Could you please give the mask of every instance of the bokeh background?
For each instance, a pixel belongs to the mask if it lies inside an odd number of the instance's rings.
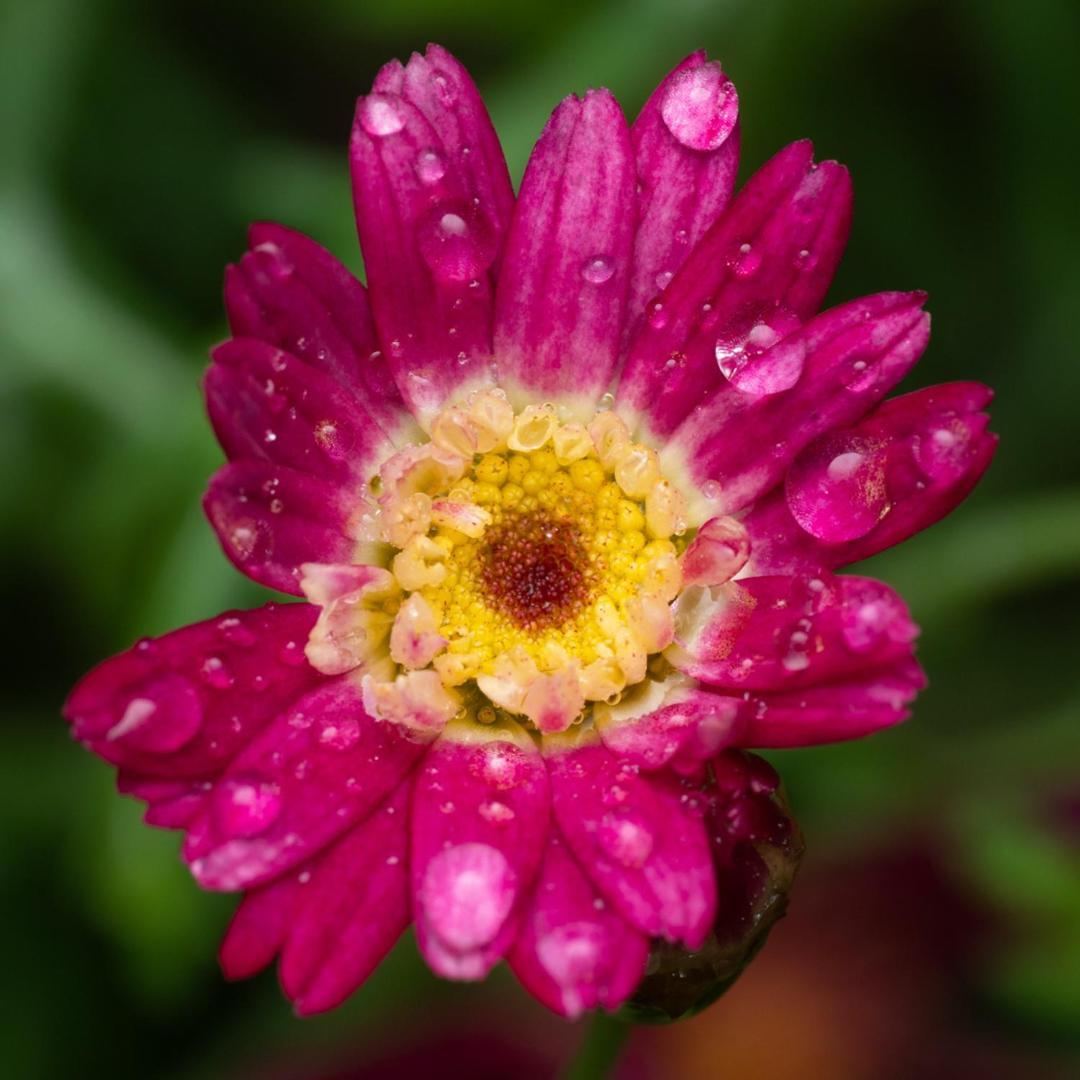
[[[706,46],[737,80],[743,109],[743,178],[784,142],[811,134],[821,155],[849,163],[858,192],[854,234],[831,300],[892,287],[930,290],[935,340],[909,385],[972,377],[994,384],[1001,452],[986,481],[960,513],[872,567],[906,594],[924,631],[920,653],[933,681],[908,725],[857,745],[774,755],[810,843],[794,906],[754,967],[720,1003],[690,1023],[636,1032],[621,1070],[626,1078],[1066,1077],[1080,1075],[1080,380],[1080,236],[1076,181],[1080,6],[1070,0],[778,0],[553,0],[549,3],[178,0],[0,0],[0,514],[4,633],[0,811],[0,1073],[21,1077],[330,1078],[428,1075],[549,1077],[572,1052],[582,1030],[553,1020],[502,972],[482,986],[450,987],[429,977],[407,938],[365,989],[332,1017],[294,1020],[270,973],[247,984],[224,984],[214,954],[232,899],[198,892],[177,860],[177,837],[141,826],[139,806],[113,794],[111,772],[71,743],[57,711],[69,686],[86,667],[138,637],[262,600],[227,564],[198,508],[202,486],[219,459],[197,390],[208,346],[226,334],[219,297],[222,266],[242,251],[247,222],[270,217],[309,232],[359,270],[344,155],[354,101],[383,61],[437,39],[469,63],[488,101],[516,178],[549,111],[566,92],[607,84],[633,115],[662,73],[695,47]]]

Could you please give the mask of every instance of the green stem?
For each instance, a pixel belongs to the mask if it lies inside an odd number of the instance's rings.
[[[611,1075],[621,1050],[631,1030],[631,1025],[599,1011],[592,1016],[579,1049],[563,1073],[563,1080],[600,1080]]]

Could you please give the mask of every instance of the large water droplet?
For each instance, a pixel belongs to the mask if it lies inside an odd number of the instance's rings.
[[[251,837],[263,832],[278,818],[282,808],[282,798],[278,784],[272,781],[256,777],[241,777],[222,780],[215,787],[213,798],[213,815],[218,828],[223,835],[229,838]]]
[[[265,522],[250,518],[238,518],[229,524],[225,532],[229,543],[240,562],[261,562],[267,559],[272,548],[273,540],[271,530]]]
[[[581,272],[583,279],[592,285],[600,285],[610,280],[614,273],[614,261],[607,255],[593,255],[586,259],[582,265]]]
[[[425,871],[419,897],[422,913],[431,929],[448,946],[460,952],[475,950],[489,943],[499,931],[510,912],[516,895],[515,875],[504,855],[494,847],[479,843],[465,843],[442,850],[431,859]]]
[[[421,220],[418,226],[418,239],[421,255],[436,277],[446,281],[468,282],[482,275],[494,260],[497,248],[497,238],[485,214],[472,202],[453,200],[437,204]]]
[[[789,470],[785,487],[788,506],[796,521],[809,534],[828,543],[844,542],[866,535],[889,510],[886,482],[886,457],[877,444],[848,434],[829,434],[814,442],[798,457]]]
[[[718,63],[712,62],[682,72],[671,80],[661,104],[661,116],[669,131],[680,143],[694,150],[711,151],[718,149],[729,136],[736,123],[738,114],[738,98],[734,85],[722,72]]]
[[[478,806],[478,813],[487,822],[498,825],[507,825],[515,819],[515,811],[504,803],[497,800],[487,800]]]
[[[961,418],[944,419],[936,418],[924,424],[913,440],[913,456],[918,467],[929,479],[942,483],[950,483],[960,478],[969,466],[971,439],[969,429]]]
[[[439,182],[444,176],[446,172],[446,165],[442,156],[437,150],[429,149],[418,152],[415,164],[416,173],[421,182],[427,185],[433,185]]]
[[[715,355],[720,371],[735,388],[744,393],[759,395],[773,394],[789,389],[797,383],[802,373],[806,356],[805,342],[799,337],[787,337],[801,325],[798,317],[783,305],[776,305],[765,309],[755,307],[742,310],[729,320],[716,340]]]
[[[550,976],[561,988],[572,988],[594,983],[600,974],[604,956],[610,945],[607,933],[598,923],[579,921],[562,925],[540,938],[536,946],[537,958]]]
[[[200,676],[207,685],[215,689],[223,690],[231,687],[234,683],[234,677],[221,657],[211,656],[206,658],[200,668]]]
[[[529,760],[520,748],[503,740],[498,740],[479,747],[474,752],[470,760],[470,772],[493,790],[504,791],[512,789],[526,780],[531,772]]]
[[[405,120],[397,103],[390,97],[379,94],[372,94],[363,99],[359,108],[359,121],[365,131],[375,137],[385,137],[401,131],[405,125]]]
[[[203,721],[203,710],[198,692],[194,684],[184,677],[171,673],[150,679],[136,687],[116,721],[108,730],[105,737],[107,741],[121,741],[132,748],[150,753],[172,753],[190,742],[201,728]]]
[[[359,741],[361,732],[359,722],[356,717],[345,714],[338,714],[325,717],[318,736],[320,744],[331,749],[342,751],[350,749]]]
[[[636,869],[644,865],[652,851],[654,840],[652,832],[642,819],[632,814],[609,813],[602,818],[598,834],[600,843],[605,852],[614,860],[627,868]]]

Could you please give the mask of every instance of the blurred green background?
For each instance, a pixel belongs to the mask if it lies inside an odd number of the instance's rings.
[[[558,0],[545,4],[243,0],[0,0],[0,460],[4,619],[0,878],[4,965],[0,979],[0,1072],[9,1077],[194,1077],[547,1076],[571,1053],[581,1031],[551,1019],[502,973],[478,988],[435,983],[406,939],[366,989],[332,1017],[295,1021],[270,975],[234,986],[220,979],[214,952],[233,901],[197,891],[178,862],[176,836],[141,826],[139,805],[113,795],[111,772],[70,743],[57,710],[70,684],[91,664],[135,639],[262,599],[222,557],[197,501],[218,456],[197,389],[208,346],[226,334],[219,296],[222,267],[242,251],[247,222],[270,217],[307,231],[358,269],[345,152],[354,101],[385,59],[439,40],[470,65],[489,105],[516,178],[549,111],[566,92],[607,84],[632,115],[664,72],[694,47],[707,47],[737,81],[743,110],[743,178],[783,143],[806,135],[853,170],[857,195],[855,229],[832,299],[889,288],[928,289],[935,339],[909,385],[972,377],[994,385],[1001,452],[987,479],[961,512],[871,568],[903,590],[924,630],[920,653],[932,681],[909,725],[856,745],[775,755],[810,843],[792,912],[742,983],[704,1016],[673,1029],[640,1031],[622,1065],[625,1077],[853,1078],[906,1076],[1049,1077],[1080,1075],[1080,490],[1076,118],[1080,111],[1080,6],[1070,0],[878,0]]]

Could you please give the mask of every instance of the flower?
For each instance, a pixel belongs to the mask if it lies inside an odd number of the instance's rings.
[[[984,386],[954,383],[881,401],[919,358],[930,332],[922,293],[880,293],[816,314],[848,236],[851,191],[847,170],[795,142],[764,165],[732,200],[738,148],[737,92],[718,64],[694,53],[663,81],[631,128],[607,90],[563,100],[540,138],[515,199],[496,136],[473,83],[453,56],[436,46],[383,69],[358,105],[349,155],[368,289],[312,240],[273,224],[253,227],[249,251],[227,271],[225,297],[233,338],[215,349],[205,385],[209,415],[229,461],[212,479],[204,505],[228,557],[253,580],[307,601],[232,613],[141,643],[89,673],[65,709],[77,738],[119,769],[119,788],[148,802],[147,822],[187,832],[182,853],[203,888],[244,892],[220,956],[228,976],[250,975],[279,955],[283,987],[302,1014],[332,1007],[359,986],[410,923],[430,968],[447,978],[480,979],[504,956],[526,988],[567,1017],[667,984],[672,963],[695,965],[695,979],[730,978],[782,904],[799,846],[770,768],[743,751],[858,737],[899,722],[924,679],[912,652],[916,629],[898,595],[879,581],[834,572],[933,523],[966,496],[992,457]]]

